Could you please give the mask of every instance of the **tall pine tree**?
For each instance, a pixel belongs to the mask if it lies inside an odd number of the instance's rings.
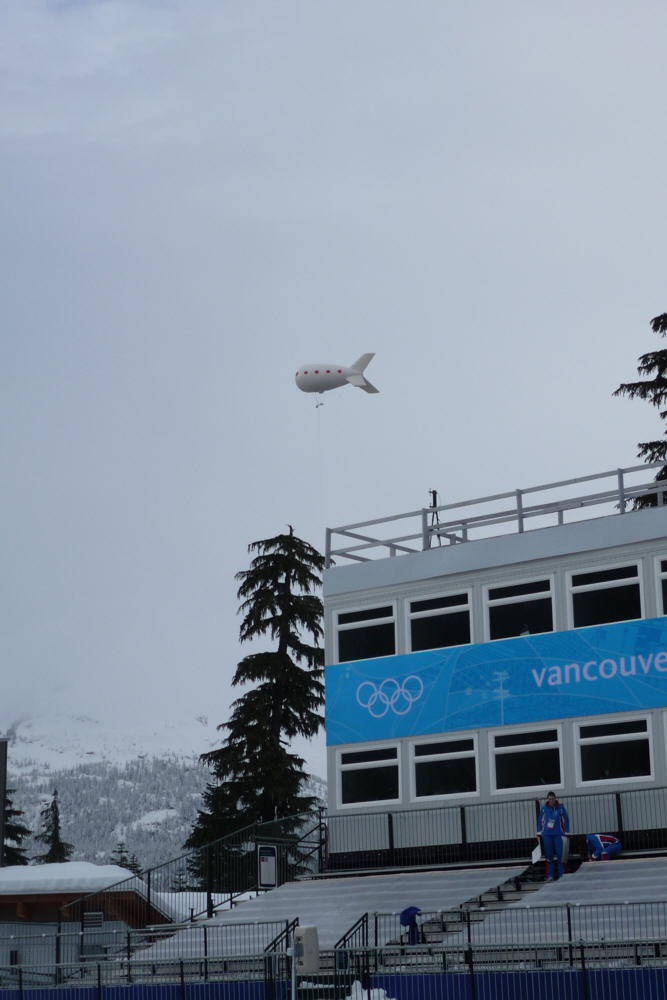
[[[57,790],[54,790],[51,802],[45,805],[40,812],[42,826],[35,839],[47,845],[48,849],[46,853],[35,857],[35,861],[42,864],[67,862],[74,849],[72,845],[62,840],[61,833],[60,813]]]
[[[667,419],[667,409],[665,405],[667,401],[667,348],[642,354],[639,358],[638,374],[646,377],[635,382],[623,383],[615,390],[614,395],[643,399],[659,408],[659,415],[662,420]],[[660,439],[638,443],[638,457],[647,463],[660,462],[666,463],[659,471],[655,481],[662,481],[667,479],[667,430]],[[653,331],[663,337],[667,335],[667,312],[653,318],[650,324]],[[658,499],[656,493],[639,499],[634,503],[637,508],[656,506]]]
[[[314,737],[321,725],[323,651],[318,644],[322,634],[322,602],[315,592],[320,588],[324,558],[312,546],[294,535],[291,525],[289,533],[252,543],[247,550],[255,554],[249,569],[236,574],[242,619],[240,638],[242,643],[268,636],[276,645],[271,651],[252,653],[238,663],[232,685],[254,685],[232,704],[231,719],[217,728],[227,733],[222,747],[201,756],[216,778],[204,790],[204,809],[200,811],[186,846],[199,847],[252,823],[268,821],[310,811],[316,799],[301,792],[305,778],[304,760],[290,750],[290,742],[295,736]],[[313,641],[307,643],[304,633]]]
[[[5,797],[4,810],[4,839],[2,859],[2,866],[27,865],[30,861],[25,855],[25,850],[21,845],[24,839],[30,835],[31,831],[20,822],[19,818],[24,815],[22,811],[14,808],[11,796],[16,789],[7,789]]]

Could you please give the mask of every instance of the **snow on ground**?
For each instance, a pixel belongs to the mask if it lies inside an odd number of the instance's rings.
[[[81,893],[99,891],[122,881],[127,882],[129,877],[136,884],[130,887],[142,891],[145,885],[141,880],[129,874],[127,869],[114,865],[98,865],[81,861],[31,866],[18,865],[0,869],[0,895],[22,893],[22,894],[45,893],[55,891]]]
[[[130,824],[130,829],[134,830],[140,828],[149,830],[154,829],[162,824],[171,817],[178,818],[179,814],[177,810],[170,808],[155,810],[145,814]]]
[[[33,767],[59,769],[79,766],[87,762],[110,761],[122,763],[143,757],[192,757],[194,761],[202,751],[219,744],[220,739],[215,726],[202,717],[137,727],[136,723],[123,723],[122,719],[103,723],[89,716],[62,711],[11,721],[5,720],[6,734],[10,739],[8,768],[13,773]]]
[[[370,989],[364,989],[359,981],[355,980],[352,984],[350,993],[344,1000],[389,1000],[385,990],[376,988]]]

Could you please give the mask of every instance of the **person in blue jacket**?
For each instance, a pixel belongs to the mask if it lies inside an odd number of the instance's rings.
[[[552,880],[564,874],[562,859],[563,855],[563,836],[569,834],[570,827],[568,814],[564,805],[559,803],[554,792],[550,791],[540,811],[537,823],[537,836],[541,838],[543,853],[547,861],[547,880]]]
[[[600,860],[608,860],[618,856],[621,851],[621,843],[619,839],[612,835],[604,834],[588,834],[586,838],[589,857],[589,860],[597,861]]]

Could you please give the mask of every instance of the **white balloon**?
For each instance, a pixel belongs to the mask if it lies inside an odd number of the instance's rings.
[[[360,388],[369,393],[376,393],[380,391],[368,381],[363,374],[364,370],[375,355],[371,352],[361,356],[352,366],[346,367],[330,363],[314,363],[301,366],[296,373],[295,377],[296,385],[300,390],[310,393],[315,392],[320,393],[349,384]]]

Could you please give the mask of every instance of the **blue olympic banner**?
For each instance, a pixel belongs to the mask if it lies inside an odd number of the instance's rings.
[[[631,711],[667,705],[667,617],[501,640],[473,645],[343,663],[325,667],[327,744],[331,745],[581,716]]]

